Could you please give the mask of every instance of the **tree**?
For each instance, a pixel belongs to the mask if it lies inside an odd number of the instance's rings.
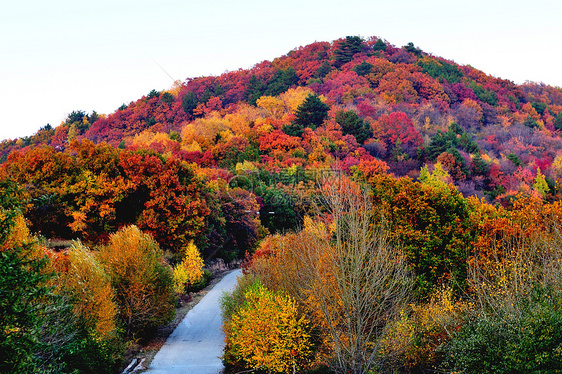
[[[267,89],[267,85],[261,80],[254,75],[252,75],[249,80],[246,89],[244,93],[244,97],[249,104],[256,105],[257,100],[264,95]]]
[[[264,93],[265,95],[272,96],[276,96],[284,92],[292,86],[298,84],[299,79],[297,73],[293,67],[288,67],[283,70],[277,70],[273,77],[267,84],[267,88]]]
[[[401,309],[407,301],[411,285],[406,263],[399,250],[390,244],[385,233],[385,224],[377,214],[371,202],[369,191],[341,176],[325,182],[322,191],[325,206],[333,221],[331,243],[327,243],[322,239],[308,242],[304,272],[313,272],[315,280],[311,285],[310,296],[324,318],[330,338],[334,345],[334,354],[332,366],[338,373],[367,373],[376,367],[382,367],[384,361],[379,355],[382,339],[386,334],[389,321],[397,317]]]
[[[332,67],[328,61],[324,61],[321,66],[317,69],[314,75],[315,78],[324,78],[331,72],[333,68]]]
[[[426,148],[425,151],[429,160],[435,161],[438,156],[444,152],[452,150],[462,149],[468,153],[474,154],[479,152],[479,147],[457,123],[452,123],[449,127],[448,131],[446,132],[437,131]]]
[[[418,130],[414,126],[412,120],[404,112],[393,112],[388,115],[384,114],[380,116],[377,120],[372,123],[373,137],[382,141],[389,147],[403,147],[407,154],[411,156],[415,155],[416,151],[421,145],[424,142]]]
[[[118,220],[125,224],[136,224],[142,229],[150,233],[161,245],[177,250],[197,236],[204,229],[205,217],[210,214],[202,195],[202,181],[196,176],[194,168],[186,163],[174,158],[165,159],[161,156],[144,152],[126,152],[121,155],[120,166],[124,170],[125,178],[134,187],[116,206]]]
[[[196,282],[200,280],[203,275],[203,261],[200,256],[199,252],[192,240],[183,250],[183,256],[181,262],[173,269],[174,291],[177,293],[183,293],[185,290]]]
[[[334,65],[339,68],[346,63],[351,61],[355,54],[363,52],[364,47],[362,38],[358,36],[347,36],[344,40],[340,41],[338,47],[334,52],[334,59],[335,57]]]
[[[190,91],[189,91],[183,96],[182,101],[182,107],[186,114],[193,115],[193,112],[196,108],[199,103],[197,96],[194,92]]]
[[[39,372],[41,364],[35,355],[39,353],[44,347],[41,341],[41,332],[45,319],[46,305],[42,301],[51,291],[46,282],[50,277],[43,271],[47,263],[47,258],[38,259],[30,257],[20,248],[13,249],[0,252],[0,350],[2,354],[0,361],[0,372],[7,373]]]
[[[545,198],[550,191],[550,189],[544,175],[541,172],[540,168],[537,168],[537,173],[534,184],[533,183],[533,188],[540,193],[543,198]]]
[[[373,67],[373,65],[365,61],[362,62],[362,63],[355,66],[354,66],[352,70],[356,72],[358,75],[363,76],[364,76],[370,73]]]
[[[295,119],[290,126],[286,126],[284,130],[288,135],[299,136],[302,134],[302,130],[306,127],[314,129],[322,124],[327,117],[328,116],[329,106],[322,101],[318,95],[314,94],[309,94],[301,105],[299,105],[295,113]]]
[[[321,197],[323,214],[312,219],[305,218],[303,231],[267,238],[255,253],[248,266],[248,272],[257,277],[271,290],[285,292],[296,299],[306,310],[317,333],[316,337],[322,344],[319,353],[324,351],[332,370],[338,373],[367,373],[371,370],[384,367],[384,358],[380,356],[381,345],[390,323],[398,314],[407,301],[411,283],[407,266],[399,248],[391,246],[385,233],[385,224],[372,204],[368,189],[360,186],[343,176],[325,181],[322,188]]]
[[[556,130],[561,131],[562,129],[562,111],[556,115],[554,123],[554,126]]]
[[[111,281],[105,270],[91,251],[80,242],[74,242],[69,250],[68,269],[60,278],[62,289],[74,299],[73,310],[91,335],[100,340],[107,341],[115,337],[117,332],[116,319],[118,310],[113,289],[111,285]]]
[[[387,47],[386,43],[381,39],[377,39],[377,42],[374,44],[373,49],[375,52],[378,51],[385,51]]]
[[[467,285],[467,262],[468,250],[475,236],[469,218],[470,213],[468,203],[454,186],[438,180],[436,175],[429,179],[426,173],[426,180],[422,183],[413,181],[409,178],[396,179],[388,176],[380,176],[371,180],[374,197],[374,205],[386,213],[389,221],[391,236],[390,242],[402,245],[410,268],[415,276],[415,293],[426,299],[439,284],[449,284],[455,292],[465,292]],[[438,174],[442,174],[438,169]]]
[[[371,135],[371,130],[369,125],[363,120],[359,117],[355,111],[349,111],[341,110],[336,112],[335,119],[336,123],[340,125],[344,134],[350,134],[354,136],[359,144],[363,144]]]
[[[422,52],[420,49],[416,48],[412,42],[409,42],[408,44],[403,47],[406,51],[411,53],[418,57],[420,57]]]

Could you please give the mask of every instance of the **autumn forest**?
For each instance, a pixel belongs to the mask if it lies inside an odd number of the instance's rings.
[[[113,373],[122,368],[128,354],[151,339],[157,329],[172,320],[178,298],[203,287],[212,275],[205,267],[217,260],[241,264],[244,274],[233,293],[222,296],[222,305],[226,343],[223,359],[227,372],[286,373],[403,373],[432,372],[496,373],[561,372],[562,364],[562,88],[531,82],[519,85],[419,49],[412,43],[399,47],[377,37],[350,36],[331,42],[316,42],[246,69],[176,82],[169,90],[151,92],[107,115],[76,109],[59,126],[46,125],[31,136],[0,142],[0,348],[1,373]]]

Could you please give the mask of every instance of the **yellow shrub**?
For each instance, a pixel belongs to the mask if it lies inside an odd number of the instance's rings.
[[[31,243],[35,240],[32,236],[22,215],[19,215],[14,218],[14,224],[6,240],[3,244],[3,249],[11,248],[15,246],[24,246]]]
[[[234,313],[231,321],[224,327],[227,334],[227,356],[231,355],[236,360],[241,360],[253,369],[265,369],[269,372],[287,373],[294,372],[308,363],[311,355],[311,345],[308,320],[304,317],[299,317],[296,303],[291,297],[269,291],[257,281],[245,294],[246,302],[241,309]]]
[[[403,310],[399,319],[393,322],[382,342],[381,354],[391,357],[398,357],[399,365],[405,365],[411,369],[427,367],[437,368],[439,357],[436,350],[439,345],[450,338],[454,331],[461,325],[463,315],[471,305],[454,300],[450,288],[439,290],[433,295],[428,303],[410,305],[411,313]]]

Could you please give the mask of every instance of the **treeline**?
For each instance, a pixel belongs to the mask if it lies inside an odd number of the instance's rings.
[[[143,232],[135,225],[124,226],[118,231],[109,235],[107,240],[89,247],[79,240],[75,240],[63,251],[50,249],[46,239],[32,234],[23,215],[26,200],[22,189],[12,182],[0,182],[0,191],[0,350],[3,354],[0,360],[0,372],[8,373],[115,373],[123,364],[125,359],[153,336],[157,328],[170,322],[174,316],[178,297],[204,286],[211,273],[203,270],[203,261],[197,248],[192,241],[177,249],[177,254],[166,253],[151,235]]]
[[[166,157],[153,151],[139,150],[121,150],[105,144],[96,145],[89,141],[71,143],[65,151],[58,151],[48,146],[37,147],[26,152],[13,152],[0,170],[2,180],[9,180],[23,186],[24,211],[32,231],[53,239],[71,239],[78,238],[89,243],[105,242],[111,234],[123,227],[134,224],[154,237],[163,248],[176,252],[190,241],[195,240],[205,257],[219,256],[229,260],[242,257],[258,239],[260,224],[256,217],[259,207],[254,195],[237,187],[230,188],[222,182],[206,177],[206,171],[194,165],[173,157]]]

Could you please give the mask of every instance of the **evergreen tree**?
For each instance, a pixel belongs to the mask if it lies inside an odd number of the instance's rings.
[[[199,102],[197,97],[195,93],[191,91],[189,91],[183,96],[182,101],[182,107],[186,114],[193,115],[193,111],[197,106]]]
[[[327,76],[330,72],[332,69],[332,67],[328,61],[324,61],[322,64],[315,73],[314,76],[316,78],[323,78]]]
[[[322,124],[328,115],[329,106],[320,100],[317,94],[310,94],[297,109],[295,113],[296,118],[290,125],[286,125],[282,130],[289,135],[296,136],[300,136],[304,128],[307,127],[314,129]]]
[[[260,97],[264,95],[267,88],[266,84],[254,75],[252,75],[249,80],[246,89],[244,93],[244,97],[247,101],[249,103],[255,106],[257,101]]]
[[[371,68],[372,70],[373,65],[365,61],[362,62],[362,63],[355,66],[354,66],[352,70],[356,72],[358,75],[363,76],[367,75],[367,74],[371,73]]]
[[[293,67],[289,67],[285,69],[277,71],[272,79],[267,83],[267,88],[263,94],[270,96],[276,96],[284,92],[292,86],[297,85],[299,80],[298,75]]]
[[[373,45],[373,50],[376,51],[385,51],[387,47],[387,45],[381,40],[383,39],[378,39],[374,46]]]
[[[363,144],[371,135],[371,130],[368,124],[359,117],[355,111],[349,111],[341,110],[336,113],[335,119],[338,124],[342,127],[342,132],[347,135],[348,134],[353,135],[356,139],[359,144]]]
[[[351,61],[354,55],[363,51],[363,40],[358,36],[347,36],[345,40],[341,41],[339,45],[339,48],[334,51],[335,59],[334,65],[338,68],[346,63]]]
[[[295,122],[303,127],[309,127],[314,129],[322,124],[328,115],[329,106],[322,101],[321,100],[318,95],[314,94],[309,95],[297,109],[295,115],[296,117]]]

